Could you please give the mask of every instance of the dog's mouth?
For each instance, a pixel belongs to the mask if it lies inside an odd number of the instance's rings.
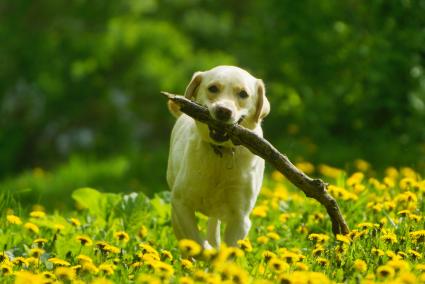
[[[228,141],[230,138],[227,132],[222,130],[213,128],[210,126],[208,126],[209,130],[209,135],[211,139],[218,143],[222,143]],[[242,116],[236,123],[236,124],[240,124],[243,120],[245,117],[246,116]]]
[[[230,138],[228,134],[224,131],[215,129],[210,126],[208,126],[209,128],[209,134],[210,138],[214,140],[214,141],[218,143],[222,143],[228,141]]]

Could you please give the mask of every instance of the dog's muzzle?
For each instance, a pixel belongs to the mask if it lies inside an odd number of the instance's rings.
[[[209,125],[208,124],[209,131],[209,135],[211,139],[218,143],[222,143],[227,141],[230,139],[229,135],[225,131],[213,128]],[[241,117],[236,123],[236,124],[240,124],[243,120],[245,117],[246,116],[241,116]]]

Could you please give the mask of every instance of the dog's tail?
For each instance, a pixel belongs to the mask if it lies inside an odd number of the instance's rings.
[[[171,114],[176,118],[177,118],[183,113],[180,110],[180,109],[179,105],[174,102],[170,100],[168,100],[168,108]]]

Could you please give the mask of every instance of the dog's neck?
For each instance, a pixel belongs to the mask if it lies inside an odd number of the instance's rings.
[[[210,145],[215,154],[219,156],[219,157],[223,157],[226,154],[232,155],[232,157],[235,153],[235,147],[227,147],[210,143]]]

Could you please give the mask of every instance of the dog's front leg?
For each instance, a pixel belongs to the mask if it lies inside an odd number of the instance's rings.
[[[205,246],[204,241],[201,237],[197,225],[196,221],[195,212],[187,206],[179,199],[172,199],[172,208],[171,212],[172,218],[172,223],[173,229],[178,240],[179,239],[190,239],[195,241],[204,246]]]
[[[237,246],[237,241],[242,240],[245,238],[248,233],[251,226],[251,222],[248,216],[234,216],[233,218],[228,221],[225,232],[224,240],[227,245],[232,246]]]

